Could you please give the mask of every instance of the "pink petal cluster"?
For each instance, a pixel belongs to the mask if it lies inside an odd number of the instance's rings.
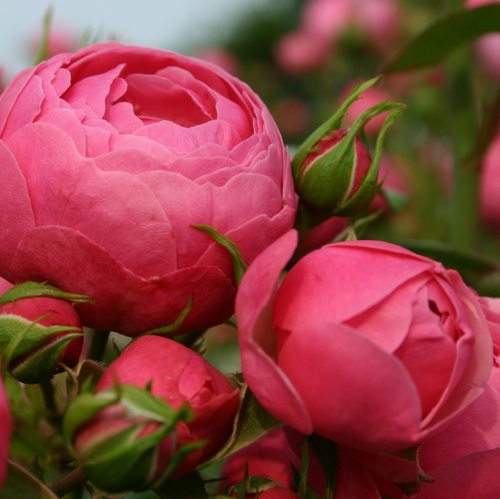
[[[480,187],[480,207],[482,219],[490,226],[497,229],[500,228],[500,135],[497,135],[490,145],[483,159],[483,163],[481,168]]]
[[[211,226],[237,244],[246,262],[250,263],[264,248],[292,227],[296,206],[288,154],[269,111],[248,86],[210,63],[164,51],[109,42],[82,49],[75,54],[61,54],[19,74],[0,97],[0,173],[4,187],[0,213],[0,276],[13,282],[46,281],[64,290],[91,296],[96,304],[77,306],[84,325],[102,330],[113,330],[132,336],[145,331],[173,323],[194,295],[193,307],[181,330],[203,329],[224,321],[233,313],[235,289],[231,259],[227,251],[206,234],[191,226],[201,224]]]
[[[112,387],[118,382],[122,384],[130,384],[145,388],[151,383],[151,394],[162,398],[176,410],[188,403],[195,417],[190,423],[180,422],[176,429],[178,446],[203,440],[205,444],[202,448],[190,453],[176,472],[176,476],[190,472],[198,465],[210,459],[225,443],[231,434],[234,417],[238,403],[238,390],[234,389],[225,376],[214,368],[198,354],[177,342],[157,336],[146,336],[138,339],[128,346],[116,360],[112,362],[98,383],[96,392]]]
[[[500,34],[493,33],[482,36],[476,43],[476,51],[484,67],[488,72],[490,74],[497,79],[500,79]],[[466,0],[464,5],[468,8],[474,8],[496,3],[500,3],[500,0]]]
[[[477,299],[455,271],[447,271],[438,263],[391,244],[377,241],[354,241],[327,246],[308,255],[295,265],[278,287],[279,275],[294,251],[297,236],[292,230],[271,246],[255,260],[245,275],[238,293],[236,307],[243,372],[251,389],[267,410],[293,428],[305,434],[315,432],[342,445],[373,452],[393,452],[420,444],[453,423],[483,392],[492,364],[492,346],[487,324]]]
[[[356,26],[363,35],[380,50],[388,48],[394,41],[398,37],[402,15],[401,10],[396,0],[309,0],[304,9],[299,29],[281,39],[276,48],[276,57],[279,64],[286,70],[292,73],[299,73],[319,68],[325,64],[332,55],[334,47],[339,39],[349,26]]]

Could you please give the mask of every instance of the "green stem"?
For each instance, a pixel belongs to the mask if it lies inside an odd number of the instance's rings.
[[[474,149],[476,137],[478,132],[477,117],[470,78],[470,49],[467,47],[458,51],[450,57],[446,64],[447,80],[447,91],[450,113],[451,133],[453,141],[454,171],[454,189],[452,202],[450,239],[452,244],[457,248],[470,249],[475,246],[478,215],[478,196],[479,174],[477,168],[471,168],[467,161]]]
[[[40,383],[40,386],[46,407],[49,411],[50,419],[56,418],[58,414],[57,406],[56,406],[54,389],[51,380]]]
[[[87,358],[99,362],[102,360],[108,340],[110,332],[108,331],[98,331],[94,330],[91,334],[91,341],[89,349],[87,354]]]
[[[72,471],[61,479],[56,481],[51,484],[50,489],[58,496],[62,498],[71,491],[85,483],[87,479],[83,470],[81,467],[78,467]]]

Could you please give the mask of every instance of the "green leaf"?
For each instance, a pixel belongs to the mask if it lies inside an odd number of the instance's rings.
[[[193,225],[192,227],[207,233],[218,243],[228,250],[232,258],[237,288],[239,286],[244,274],[248,267],[244,261],[238,248],[235,243],[212,227],[207,225]]]
[[[41,482],[44,483],[43,471],[39,463],[38,458],[36,455],[35,457],[28,467],[28,472]]]
[[[477,8],[457,11],[437,21],[417,36],[397,59],[389,65],[385,72],[396,72],[437,63],[461,46],[471,42],[484,34],[500,31],[500,4],[491,4]]]
[[[222,460],[241,449],[253,443],[267,433],[284,425],[283,423],[266,411],[245,384],[240,393],[240,397],[242,401],[240,409],[235,418],[231,437],[222,450],[208,462],[203,465],[203,468],[216,461]]]
[[[7,291],[7,292],[0,296],[0,305],[18,300],[20,299],[32,297],[51,297],[60,299],[74,303],[84,303],[95,304],[88,296],[78,294],[66,293],[55,287],[47,284],[28,281],[17,285]]]
[[[427,257],[442,263],[445,267],[455,269],[459,271],[469,270],[479,272],[487,272],[500,270],[500,261],[478,252],[474,251],[458,249],[444,243],[434,241],[420,240],[401,241],[400,245],[416,253]]]
[[[192,473],[172,479],[164,481],[161,485],[157,486],[153,491],[162,499],[204,499],[208,497],[207,493],[205,489],[204,482],[198,472],[192,472]]]
[[[0,499],[60,499],[55,494],[40,481],[19,465],[10,461],[9,464],[7,478],[0,492]]]

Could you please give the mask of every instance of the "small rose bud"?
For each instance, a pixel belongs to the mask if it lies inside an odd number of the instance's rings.
[[[175,467],[182,457],[183,449],[178,453],[175,426],[182,419],[190,419],[190,414],[186,406],[176,411],[163,400],[138,387],[129,385],[122,385],[104,390],[96,395],[88,394],[81,395],[69,408],[64,421],[64,433],[70,449],[91,481],[101,489],[111,492],[118,492],[130,490],[139,491],[149,487]]]
[[[53,296],[43,296],[45,287],[31,283],[40,288],[33,293],[33,287],[28,290],[25,285],[15,286],[0,297],[0,348],[3,355],[7,354],[8,372],[19,381],[30,384],[37,383],[51,379],[54,374],[62,371],[62,364],[72,368],[78,363],[83,341],[82,328],[79,316],[69,301]]]
[[[348,109],[358,98],[360,94],[372,86],[378,79],[374,79],[355,88],[332,118],[310,135],[299,148],[292,162],[292,168],[296,190],[304,204],[313,209],[336,216],[354,216],[368,209],[379,189],[378,176],[382,148],[387,130],[404,108],[402,104],[382,102],[371,107],[359,115],[350,129],[341,129],[341,124]],[[370,120],[379,115],[390,111],[378,136],[374,151],[373,160],[358,134]]]

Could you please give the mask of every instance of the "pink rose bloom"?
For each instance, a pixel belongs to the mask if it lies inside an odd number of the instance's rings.
[[[13,287],[13,285],[4,279],[0,278],[0,296],[2,295],[11,288]]]
[[[500,135],[497,135],[490,145],[484,157],[481,170],[480,187],[480,203],[481,215],[484,221],[491,226],[496,229],[500,228]]]
[[[482,36],[475,44],[477,53],[485,69],[495,78],[500,79],[500,34],[493,33]],[[474,8],[496,3],[500,3],[500,0],[466,0],[464,5],[468,8]]]
[[[278,289],[279,275],[295,250],[297,235],[291,230],[260,255],[247,271],[239,289],[236,305],[243,373],[252,391],[266,409],[288,425],[305,434],[315,432],[340,444],[366,451],[391,452],[415,446],[450,425],[482,392],[492,366],[492,345],[485,318],[475,297],[455,271],[447,271],[438,263],[391,244],[377,241],[353,241],[326,246],[301,259],[285,277]]]
[[[298,74],[318,69],[325,65],[332,56],[332,49],[331,42],[323,37],[316,34],[305,31],[296,31],[285,36],[277,44],[275,52],[276,59],[280,67],[292,74]]]
[[[19,74],[0,97],[0,172],[4,188],[0,212],[0,276],[12,282],[46,281],[66,291],[92,296],[95,305],[77,305],[84,325],[100,330],[114,330],[131,336],[174,322],[193,295],[195,302],[180,331],[203,329],[220,323],[231,316],[236,292],[231,258],[227,250],[192,225],[207,224],[236,243],[245,261],[249,264],[262,250],[292,226],[296,207],[289,156],[269,111],[248,86],[211,64],[165,51],[106,42],[83,49],[75,54],[61,54]]]
[[[97,392],[115,385],[116,381],[145,388],[152,381],[151,394],[162,398],[177,410],[187,402],[196,417],[189,423],[180,422],[176,429],[178,446],[205,440],[205,446],[187,456],[175,474],[177,476],[190,472],[198,465],[208,460],[221,449],[231,434],[234,416],[238,403],[238,390],[234,389],[225,376],[214,368],[198,354],[177,342],[157,336],[146,336],[138,339],[126,348],[122,353],[107,369],[97,385]]]
[[[493,344],[494,360],[494,365],[496,368],[500,368],[500,298],[496,298],[478,297],[478,300],[481,306],[486,319]]]
[[[12,421],[4,386],[2,381],[0,379],[0,490],[5,481],[7,473],[9,456],[9,449],[12,426]]]
[[[360,95],[360,98],[353,103],[349,108],[345,116],[343,123],[347,126],[352,126],[352,125],[360,114],[375,105],[385,101],[393,101],[392,97],[387,91],[382,88],[372,86]],[[375,117],[368,122],[364,129],[367,135],[376,135],[380,130],[387,117],[387,113],[383,113]],[[357,81],[353,81],[348,84],[340,94],[338,100],[338,107],[351,93],[354,88],[359,82]]]
[[[500,475],[498,471],[500,464],[500,369],[494,368],[486,385],[484,394],[467,409],[458,421],[441,433],[431,438],[421,446],[419,453],[419,463],[425,473],[434,479],[434,483],[422,483],[422,490],[415,495],[415,499],[441,499],[445,498],[462,499],[495,499],[500,491]],[[395,485],[381,481],[378,486],[383,494],[392,499],[405,499],[409,496],[403,494]]]

